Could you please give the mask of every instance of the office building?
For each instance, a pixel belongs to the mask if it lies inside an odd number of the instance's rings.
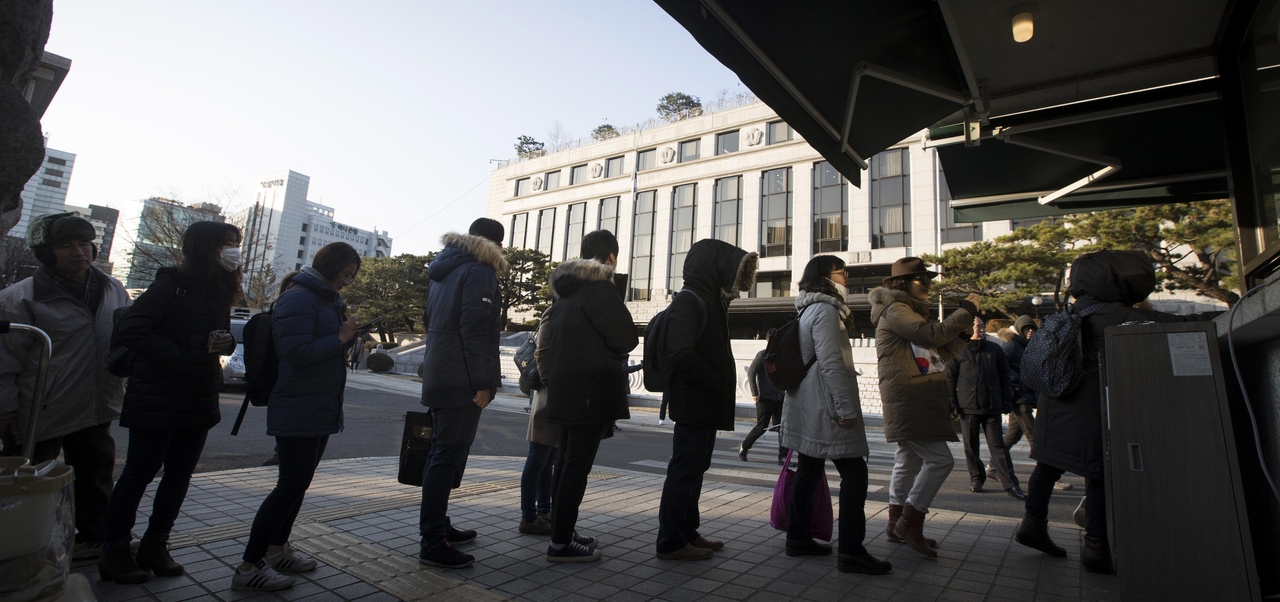
[[[210,203],[198,203],[186,205],[178,201],[156,197],[131,202],[123,212],[123,218],[118,222],[119,245],[124,252],[115,256],[113,274],[129,289],[145,289],[154,280],[156,271],[162,267],[179,265],[182,261],[181,248],[182,235],[190,224],[200,221],[225,221],[221,206]]]
[[[76,158],[75,154],[46,147],[44,163],[36,174],[32,176],[25,186],[21,194],[23,204],[21,216],[14,228],[10,231],[11,235],[25,238],[31,218],[63,211]]]

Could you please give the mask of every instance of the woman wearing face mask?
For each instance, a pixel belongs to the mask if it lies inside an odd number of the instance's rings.
[[[862,543],[865,537],[865,504],[868,485],[868,470],[865,458],[869,455],[847,325],[852,319],[845,301],[846,291],[845,263],[836,256],[820,255],[810,260],[803,273],[795,306],[799,313],[801,359],[811,367],[795,390],[787,390],[780,433],[780,445],[795,451],[796,471],[789,514],[786,550],[788,556],[830,555],[831,547],[815,542],[810,533],[813,498],[818,481],[826,478],[825,465],[829,458],[841,475],[838,568],[841,572],[884,574],[891,570],[891,564],[870,555]]]
[[[362,263],[358,252],[347,243],[334,242],[318,250],[311,265],[285,277],[281,294],[273,308],[272,321],[276,352],[279,358],[279,376],[268,403],[268,434],[276,438],[280,468],[277,485],[261,505],[254,519],[242,561],[232,579],[233,590],[273,591],[291,587],[296,579],[278,572],[309,572],[317,567],[316,561],[293,550],[288,544],[289,535],[330,435],[343,430],[342,406],[346,375],[347,348],[358,335],[359,317],[347,317],[340,290],[352,282]]]
[[[99,564],[100,577],[122,583],[141,583],[153,573],[166,576],[182,574],[184,568],[169,556],[167,540],[182,505],[193,472],[203,450],[208,431],[220,421],[218,389],[221,381],[219,355],[229,355],[237,343],[229,333],[231,307],[240,288],[239,229],[229,224],[202,220],[191,225],[182,236],[182,265],[158,269],[154,282],[134,303],[118,324],[120,341],[134,354],[119,425],[130,430],[126,463],[109,500],[106,519],[104,553]],[[142,496],[162,466],[165,472],[156,491],[149,524],[134,557],[130,549],[131,532]]]
[[[893,262],[890,276],[869,293],[872,322],[876,324],[876,350],[886,441],[898,445],[890,484],[888,540],[892,542],[905,542],[914,550],[927,557],[936,557],[936,542],[923,536],[923,521],[928,508],[955,465],[947,441],[959,441],[953,428],[946,376],[940,365],[964,349],[965,341],[958,336],[971,333],[978,310],[979,296],[971,295],[949,316],[940,322],[930,316],[930,282],[938,273],[927,270],[923,261],[915,257],[906,257]]]

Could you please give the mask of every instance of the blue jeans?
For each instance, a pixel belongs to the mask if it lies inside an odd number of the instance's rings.
[[[450,525],[447,514],[450,489],[460,486],[470,449],[476,435],[482,410],[472,403],[460,408],[434,408],[430,410],[433,426],[432,445],[424,471],[420,520],[421,547],[424,551],[442,545]]]
[[[128,550],[137,511],[147,487],[163,466],[164,472],[155,494],[152,511],[144,538],[166,542],[185,499],[191,477],[200,457],[208,434],[208,430],[182,431],[170,430],[130,429],[126,463],[111,495],[107,508],[104,533],[106,549]]]
[[[527,523],[534,523],[539,516],[550,514],[552,507],[552,489],[554,458],[557,448],[530,441],[528,454],[521,478],[521,495],[520,499],[522,519]]]
[[[287,542],[306,493],[327,445],[328,435],[317,437],[276,437],[279,460],[277,484],[261,505],[254,518],[245,551],[242,558],[245,563],[255,563],[264,557],[269,546],[282,546]]]

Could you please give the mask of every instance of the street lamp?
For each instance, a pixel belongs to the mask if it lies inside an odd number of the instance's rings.
[[[1039,295],[1033,295],[1030,301],[1030,303],[1038,308],[1039,306],[1043,305],[1044,301]]]

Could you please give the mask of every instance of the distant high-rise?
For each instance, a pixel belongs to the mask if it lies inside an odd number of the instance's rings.
[[[187,227],[197,221],[226,221],[219,205],[208,203],[185,205],[177,201],[156,197],[152,197],[131,203],[124,211],[124,217],[119,221],[120,247],[126,251],[115,258],[113,274],[124,283],[127,289],[141,289],[149,286],[159,268],[179,265],[181,261],[181,238]]]
[[[21,217],[14,228],[10,231],[11,235],[25,238],[31,218],[63,211],[76,156],[72,153],[46,148],[45,162],[37,173],[28,181],[21,195],[23,203]]]

